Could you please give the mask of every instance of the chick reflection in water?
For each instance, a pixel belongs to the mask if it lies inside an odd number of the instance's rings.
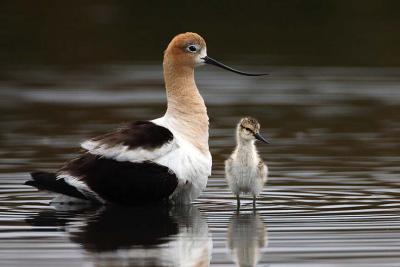
[[[105,207],[95,210],[91,209],[87,210],[69,212],[63,211],[45,211],[28,219],[27,222],[34,226],[56,226],[60,228],[54,231],[64,230],[72,241],[80,245],[87,252],[88,258],[84,260],[91,263],[95,266],[209,266],[211,258],[212,241],[207,224],[196,207],[192,206],[176,207],[169,209],[162,205],[160,206],[122,207]]]
[[[260,216],[254,212],[250,214],[244,214],[236,213],[231,217],[228,229],[228,246],[232,255],[232,257],[237,266],[244,267],[249,267],[256,266],[260,258],[262,248],[267,245],[267,241],[266,228]]]

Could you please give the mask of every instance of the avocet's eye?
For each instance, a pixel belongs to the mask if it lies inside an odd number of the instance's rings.
[[[198,50],[197,46],[193,45],[189,45],[187,48],[188,51],[192,53],[198,52],[196,51]]]

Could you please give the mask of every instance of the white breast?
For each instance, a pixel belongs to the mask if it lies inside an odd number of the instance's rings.
[[[160,118],[151,122],[167,128],[173,133],[176,146],[175,148],[167,154],[155,160],[156,163],[166,166],[172,170],[177,176],[179,180],[178,186],[177,188],[171,197],[172,201],[180,203],[189,203],[198,197],[205,188],[207,184],[208,177],[211,175],[212,162],[211,153],[203,153],[189,142],[177,131],[170,126],[165,118]]]
[[[225,167],[226,177],[229,187],[235,195],[242,193],[249,193],[253,195],[259,195],[262,190],[263,185],[265,181],[263,175],[260,171],[258,167],[259,157],[254,149],[247,150],[243,149],[241,151],[235,150],[230,159],[225,162]]]

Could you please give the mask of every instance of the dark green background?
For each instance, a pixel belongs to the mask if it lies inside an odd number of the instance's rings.
[[[400,1],[369,0],[365,1],[319,0],[209,1],[57,1],[4,1],[0,1],[0,61],[2,66],[38,64],[63,65],[84,65],[118,63],[133,63],[147,61],[160,61],[163,49],[175,34],[186,31],[196,31],[206,38],[210,56],[228,61],[239,61],[246,63],[268,65],[280,65],[369,66],[400,66]]]

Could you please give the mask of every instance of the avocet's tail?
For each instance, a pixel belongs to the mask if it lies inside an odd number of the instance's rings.
[[[30,173],[32,178],[32,180],[25,181],[25,185],[33,186],[41,190],[46,190],[52,192],[58,193],[64,195],[81,199],[88,200],[88,198],[74,187],[66,183],[64,179],[57,179],[56,173],[43,172],[37,171],[39,172],[34,172]]]

